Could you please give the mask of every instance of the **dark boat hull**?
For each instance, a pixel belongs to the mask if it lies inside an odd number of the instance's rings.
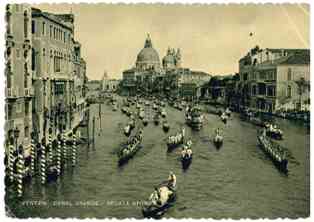
[[[223,143],[223,140],[215,140],[215,138],[213,142],[215,146],[218,150],[222,145]]]
[[[184,170],[188,169],[192,161],[192,156],[190,157],[184,157],[186,158],[181,157],[182,170],[183,169]]]
[[[167,202],[167,203],[160,207],[151,206],[143,207],[142,212],[143,216],[146,218],[152,218],[157,219],[161,218],[164,214],[170,207],[174,206],[174,204],[176,200],[176,193],[174,192],[169,198],[169,199]]]

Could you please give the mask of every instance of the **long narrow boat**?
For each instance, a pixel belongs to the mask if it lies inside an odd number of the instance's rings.
[[[139,135],[135,136],[128,141],[122,148],[118,153],[118,154],[119,162],[118,160],[119,165],[121,165],[125,163],[134,156],[141,147],[142,136],[141,133]]]
[[[218,134],[216,134],[213,140],[213,142],[217,149],[218,149],[222,146],[223,142],[223,136]]]
[[[287,169],[288,164],[288,160],[286,156],[286,153],[282,147],[278,144],[270,140],[267,136],[260,134],[258,136],[258,141],[262,149],[270,158],[273,162],[281,171],[286,172],[288,171],[288,167]]]
[[[180,157],[181,161],[183,170],[186,170],[190,165],[192,161],[192,159],[193,153],[191,148],[192,142],[190,139],[189,141],[187,141],[183,147],[183,150],[181,152],[181,159]]]

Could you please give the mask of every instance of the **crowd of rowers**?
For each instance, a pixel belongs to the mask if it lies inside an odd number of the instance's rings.
[[[142,141],[143,135],[142,136],[143,132],[143,131],[142,129],[138,131],[140,132],[129,140],[126,146],[123,150],[123,154],[127,154],[131,152],[138,143],[138,142]]]

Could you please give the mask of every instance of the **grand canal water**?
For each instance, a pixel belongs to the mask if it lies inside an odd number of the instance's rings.
[[[171,153],[166,152],[165,138],[169,135],[174,133],[184,124],[184,113],[169,107],[166,108],[171,129],[167,134],[163,132],[160,125],[156,127],[151,121],[144,131],[143,147],[134,158],[120,169],[117,164],[116,148],[127,139],[122,133],[123,126],[128,122],[128,118],[119,111],[113,112],[111,106],[102,105],[102,130],[99,129],[99,119],[96,118],[96,142],[95,149],[81,146],[79,151],[78,166],[73,169],[69,167],[59,181],[48,184],[44,187],[36,180],[27,186],[23,200],[17,202],[10,193],[6,197],[6,202],[14,214],[18,217],[93,217],[142,218],[141,207],[136,201],[146,200],[152,191],[154,186],[166,179],[170,170],[176,174],[178,199],[175,206],[166,213],[165,217],[184,218],[188,217],[195,218],[262,218],[266,217],[271,218],[286,217],[293,218],[310,216],[310,136],[308,130],[303,126],[283,120],[277,120],[286,135],[281,143],[289,150],[289,175],[281,174],[257,146],[256,132],[258,128],[249,123],[241,121],[236,114],[232,118],[225,126],[215,115],[207,114],[204,128],[198,132],[193,132],[186,126],[188,136],[192,139],[194,155],[192,163],[187,171],[182,171],[178,149]],[[223,146],[218,151],[213,145],[210,139],[216,127],[222,127],[225,138]],[[98,116],[98,105],[92,105],[90,114]]]

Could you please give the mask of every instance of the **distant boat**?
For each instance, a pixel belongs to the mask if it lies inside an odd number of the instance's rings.
[[[184,143],[185,133],[185,129],[183,128],[182,130],[175,135],[169,136],[167,142],[168,153],[169,152],[173,150],[173,149]]]
[[[200,130],[202,128],[203,124],[203,116],[199,107],[194,107],[187,113],[186,114],[186,121],[187,125],[191,127],[192,129],[196,130]]]

